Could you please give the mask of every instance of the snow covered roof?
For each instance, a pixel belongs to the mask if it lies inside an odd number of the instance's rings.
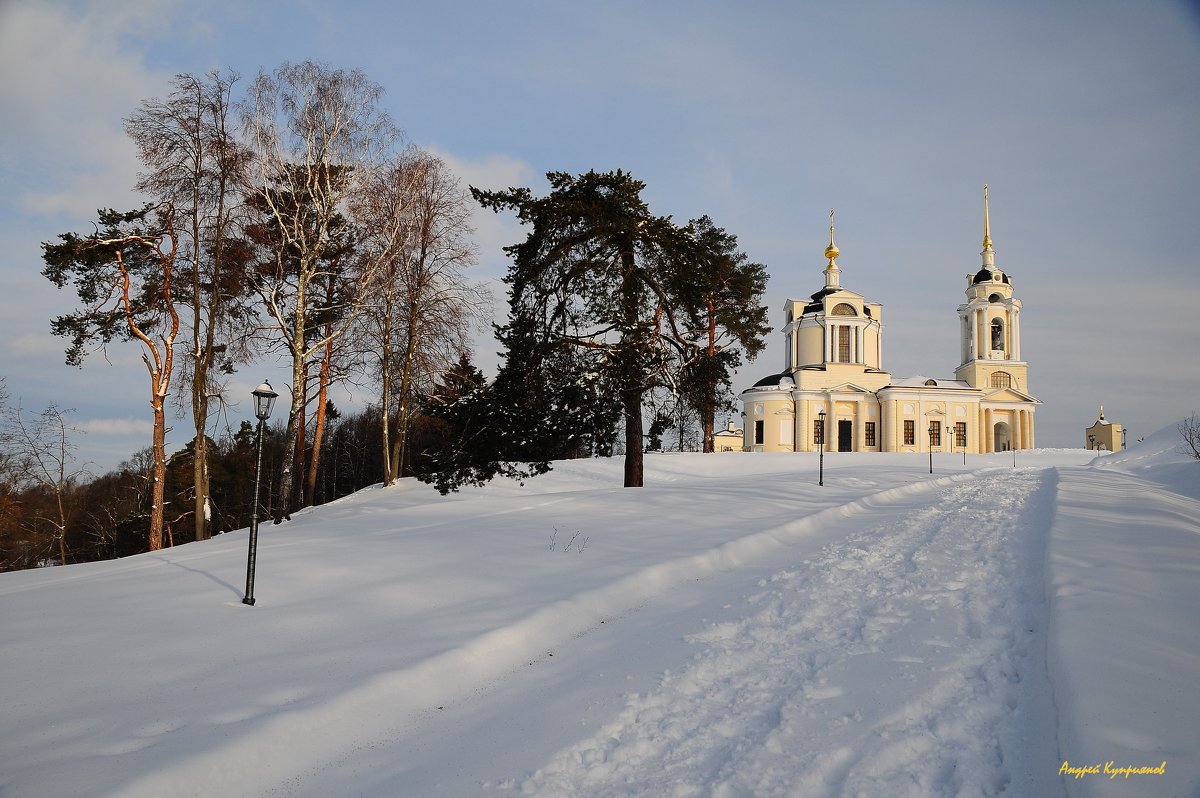
[[[967,382],[959,380],[931,378],[923,375],[912,376],[895,379],[886,387],[922,388],[929,387],[956,389],[972,389]]]

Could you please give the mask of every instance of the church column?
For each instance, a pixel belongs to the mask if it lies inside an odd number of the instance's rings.
[[[971,338],[970,326],[966,314],[960,317],[961,323],[961,328],[962,344],[960,347],[960,353],[961,363],[966,364],[970,359],[969,355],[972,343]]]
[[[994,448],[995,438],[993,424],[993,413],[991,409],[984,409],[985,422],[984,426],[985,434],[985,451],[989,453],[994,452]]]
[[[987,344],[986,316],[984,308],[977,308],[976,313],[977,326],[976,329],[977,353],[977,359],[983,359],[987,353],[985,351]]]
[[[1019,308],[1013,311],[1012,323],[1013,347],[1013,352],[1012,357],[1016,360],[1021,360],[1019,322],[1019,317],[1020,311]]]
[[[879,401],[879,423],[877,443],[880,452],[890,451],[894,451],[894,413],[889,412],[889,403],[881,398]]]
[[[836,326],[826,320],[825,325],[825,362],[832,362],[833,344],[836,331]]]
[[[1003,348],[1008,354],[1008,360],[1016,360],[1016,311],[1009,307],[1006,319],[1006,332],[1008,332],[1008,346]]]
[[[855,451],[861,452],[866,450],[865,439],[866,406],[862,397],[859,397],[856,405],[855,436]]]
[[[832,451],[836,451],[836,447],[832,449],[830,447],[831,441],[836,441],[837,421],[835,403],[831,393],[827,393],[825,400],[826,418],[824,434],[824,447],[826,452]]]

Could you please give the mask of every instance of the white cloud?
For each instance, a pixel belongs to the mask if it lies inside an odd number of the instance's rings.
[[[90,217],[97,207],[121,203],[123,194],[129,195],[137,165],[134,150],[122,131],[122,118],[134,109],[140,100],[161,92],[166,76],[146,67],[143,61],[144,45],[135,44],[135,37],[154,38],[166,31],[168,12],[174,1],[130,4],[95,3],[78,8],[56,3],[6,2],[0,21],[0,104],[5,108],[0,128],[6,147],[2,162],[4,173],[24,175],[26,190],[18,196],[22,209],[33,213],[65,213]]]
[[[529,186],[536,176],[534,170],[527,162],[512,156],[501,154],[489,155],[478,161],[456,156],[434,146],[425,148],[443,160],[454,174],[460,178],[464,187],[471,186],[485,190],[501,190],[513,187]],[[499,214],[476,205],[472,214],[472,225],[475,229],[474,240],[479,245],[482,271],[489,275],[503,274],[507,268],[507,261],[501,250],[523,238],[520,226],[511,214]]]
[[[109,419],[94,419],[83,422],[77,425],[79,429],[87,433],[102,436],[151,436],[153,429],[152,421],[123,418],[111,418]]]

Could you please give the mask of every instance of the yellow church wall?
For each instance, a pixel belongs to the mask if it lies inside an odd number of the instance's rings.
[[[793,451],[794,404],[788,392],[774,391],[759,395],[746,403],[745,438],[747,450],[767,452]],[[760,421],[761,422],[762,442],[756,440]]]
[[[975,387],[990,391],[992,375],[1001,372],[1009,373],[1011,379],[1011,387],[1024,393],[1028,393],[1028,366],[1024,362],[1014,361],[996,361],[992,362],[980,361],[962,365],[956,372],[956,377]]]
[[[867,372],[861,364],[847,364],[827,363],[823,369],[800,370],[792,375],[798,388],[809,390],[829,390],[848,384],[857,386],[870,391],[877,391],[890,383],[891,375],[885,372]]]
[[[1121,447],[1121,435],[1122,425],[1100,420],[1094,424],[1085,431],[1085,445],[1088,450],[1120,451]]]
[[[796,364],[801,366],[808,365],[820,365],[823,361],[823,328],[817,325],[801,326],[797,332],[797,357]]]
[[[881,451],[881,416],[877,402],[873,394],[847,390],[844,394],[833,393],[822,396],[802,395],[796,401],[795,451],[817,451],[816,426],[822,409],[826,414],[826,451],[839,451],[839,421],[850,421],[852,430],[851,451]],[[875,424],[875,443],[871,445],[866,444],[868,422]]]
[[[877,369],[881,367],[881,352],[879,328],[872,326],[865,329],[863,333],[864,360],[864,364],[871,368]]]

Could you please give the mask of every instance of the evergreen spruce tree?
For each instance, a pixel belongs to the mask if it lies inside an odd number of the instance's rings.
[[[643,398],[661,376],[679,345],[675,316],[679,309],[678,279],[689,254],[689,237],[667,217],[653,216],[641,195],[644,183],[619,170],[607,173],[588,172],[580,177],[554,171],[547,175],[552,192],[538,199],[526,187],[491,193],[471,188],[478,202],[496,211],[511,210],[531,229],[525,241],[506,248],[513,262],[508,275],[510,322],[499,331],[510,358],[505,368],[510,379],[527,381],[526,386],[511,386],[517,395],[528,396],[530,387],[544,388],[547,418],[537,418],[557,428],[551,417],[570,412],[593,417],[583,425],[590,435],[614,405],[610,398],[593,407],[559,404],[556,391],[577,400],[603,384],[611,388],[625,425],[625,487],[640,487],[643,483]],[[520,372],[513,360],[514,346],[528,362],[529,371]],[[549,430],[529,425],[529,435],[544,435]],[[503,370],[497,381],[498,399],[505,389]]]

